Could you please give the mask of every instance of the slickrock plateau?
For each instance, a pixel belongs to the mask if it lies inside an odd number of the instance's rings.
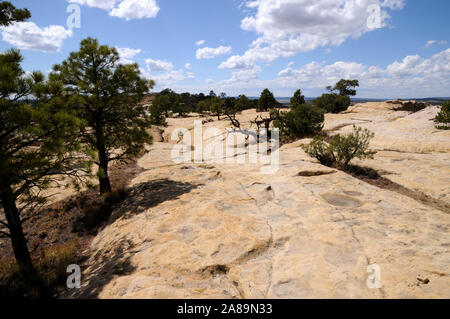
[[[158,136],[146,155],[139,159],[138,164],[143,170],[130,184],[131,194],[111,216],[107,226],[97,235],[90,248],[90,258],[83,269],[82,288],[65,297],[114,298],[450,298],[450,172],[450,131],[435,130],[432,120],[439,110],[431,105],[416,113],[394,110],[398,105],[390,103],[366,103],[354,105],[346,113],[326,115],[325,128],[328,132],[350,132],[353,124],[367,128],[376,134],[371,146],[377,153],[374,159],[356,163],[375,169],[385,178],[408,190],[404,193],[371,185],[344,172],[323,166],[305,154],[299,146],[310,141],[306,139],[284,145],[279,149],[280,167],[276,174],[261,175],[261,164],[197,163],[174,163],[171,159],[171,151],[176,142],[170,139],[173,129],[183,127],[192,131],[195,120],[204,120],[204,130],[215,126],[223,131],[231,125],[228,120],[208,121],[209,117],[195,117],[168,119],[168,127],[153,131]],[[377,264],[381,271],[381,288],[370,289],[367,285],[367,266]],[[243,128],[249,128],[256,111],[250,110],[238,115]],[[420,196],[427,196],[439,204],[429,206]]]

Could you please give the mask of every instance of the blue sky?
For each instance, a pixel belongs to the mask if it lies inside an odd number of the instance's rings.
[[[65,59],[71,51],[77,50],[82,39],[89,36],[98,38],[101,43],[119,48],[124,63],[135,61],[140,65],[143,75],[156,80],[155,91],[168,87],[178,92],[187,91],[208,93],[210,89],[230,95],[245,94],[255,97],[267,86],[278,96],[290,96],[299,87],[308,96],[316,96],[324,92],[324,87],[332,84],[341,78],[358,78],[361,84],[358,96],[387,98],[410,97],[450,96],[450,19],[450,0],[419,0],[208,0],[12,0],[15,7],[27,7],[33,15],[29,21],[1,29],[0,51],[19,46],[25,58],[23,65],[25,70],[49,71],[53,65]],[[80,9],[80,28],[67,26],[68,6],[72,4]]]

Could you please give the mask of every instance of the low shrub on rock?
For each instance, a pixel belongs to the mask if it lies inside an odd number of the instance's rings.
[[[354,158],[362,159],[372,158],[375,153],[369,149],[370,141],[374,137],[374,133],[370,132],[369,130],[354,126],[353,128],[353,132],[345,136],[338,134],[331,137],[328,144],[322,136],[316,136],[310,144],[302,145],[303,150],[310,156],[316,158],[321,164],[332,167],[336,167],[346,169]]]
[[[274,122],[274,127],[279,128],[281,136],[300,137],[310,134],[315,134],[321,131],[323,127],[324,118],[324,114],[323,110],[315,106],[306,104],[301,104],[287,112],[281,112],[278,117]]]
[[[443,103],[441,107],[441,110],[436,117],[434,121],[436,125],[436,128],[441,129],[449,130],[450,128],[450,101],[446,101],[448,102]]]
[[[323,109],[328,113],[338,113],[347,110],[351,103],[351,100],[349,96],[341,95],[334,93],[329,94],[324,94],[313,101],[313,104]]]

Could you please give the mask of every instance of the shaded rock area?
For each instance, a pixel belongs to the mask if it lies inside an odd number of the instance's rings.
[[[399,99],[391,101],[389,101],[385,102],[388,103],[398,105],[398,106],[394,108],[394,110],[399,111],[417,112],[431,106],[431,104],[424,102],[417,101],[413,100],[409,101],[406,101]]]
[[[138,164],[143,170],[131,183],[131,195],[112,215],[108,225],[96,236],[90,248],[91,257],[83,271],[82,288],[63,297],[114,298],[450,298],[450,211],[435,208],[402,194],[367,183],[346,173],[325,167],[307,156],[299,146],[310,141],[306,139],[281,146],[279,171],[272,175],[262,175],[259,169],[265,164],[200,162],[178,164],[171,161],[171,151],[176,141],[170,140],[171,132],[182,126],[192,132],[194,119],[208,119],[192,116],[188,118],[169,119],[162,140],[149,147],[149,153],[139,159]],[[431,120],[437,109],[431,106],[413,114],[407,111],[394,111],[395,105],[387,103],[356,104],[343,114],[327,114],[325,127],[330,133],[350,131],[353,124],[367,128],[376,133],[372,146],[378,151],[373,160],[360,163],[377,170],[383,176],[412,191],[418,191],[450,204],[450,131],[436,131]],[[377,264],[381,271],[381,289],[369,289],[366,282],[369,275],[367,266]],[[256,116],[253,109],[238,115],[243,127],[250,127],[250,121]],[[231,125],[225,121],[204,121],[204,128],[216,127],[222,130]],[[205,145],[213,138],[225,138],[219,135],[204,140]]]

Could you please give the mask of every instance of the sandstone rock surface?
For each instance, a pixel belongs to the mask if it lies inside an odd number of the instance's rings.
[[[433,208],[404,195],[370,185],[342,172],[322,166],[305,154],[298,145],[309,141],[304,139],[280,148],[280,169],[273,175],[260,174],[262,164],[238,163],[175,163],[170,160],[174,143],[169,137],[176,127],[184,127],[192,132],[193,120],[206,118],[191,117],[183,119],[170,119],[162,140],[149,147],[149,152],[137,162],[145,170],[131,182],[131,195],[112,215],[108,225],[98,234],[91,246],[91,256],[83,273],[82,288],[66,297],[131,298],[450,298],[450,212]],[[336,132],[350,131],[352,124],[369,128],[377,134],[372,145],[378,152],[374,160],[363,163],[382,172],[384,176],[407,188],[423,192],[437,199],[450,203],[450,131],[437,131],[430,120],[437,111],[432,106],[414,114],[392,110],[393,105],[386,103],[367,103],[356,105],[343,114],[327,115],[325,129]],[[367,266],[377,264],[381,272],[381,289],[370,289],[367,285]],[[223,130],[231,124],[224,120],[204,123],[204,128],[215,127]],[[246,111],[238,117],[246,128],[255,115],[254,111]]]

